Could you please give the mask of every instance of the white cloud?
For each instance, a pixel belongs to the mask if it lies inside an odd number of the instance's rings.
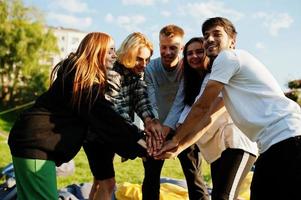
[[[58,7],[59,7],[69,12],[74,13],[80,13],[87,12],[89,10],[88,7],[87,3],[86,3],[81,0],[53,0],[52,3],[53,4],[52,6],[57,8]]]
[[[145,22],[145,17],[141,15],[135,15],[133,16],[121,16],[117,17],[117,24],[124,28],[128,31],[135,31],[140,30],[138,26],[144,22]]]
[[[125,5],[152,5],[154,4],[154,0],[122,0],[122,4]]]
[[[56,24],[63,26],[67,28],[71,28],[69,27],[75,28],[79,26],[79,24],[81,28],[85,28],[89,27],[92,23],[92,19],[90,17],[86,17],[82,18],[71,15],[67,15],[50,12],[49,14],[48,12],[48,17],[51,21],[52,20],[56,21]]]
[[[232,21],[237,21],[242,18],[244,14],[236,10],[230,8],[226,6],[223,2],[217,1],[208,1],[210,2],[198,3],[189,3],[186,5],[179,7],[179,13],[182,15],[190,15],[195,18],[199,21],[200,20],[206,19],[210,17],[219,16],[226,17],[230,19]]]
[[[161,3],[165,4],[169,2],[169,0],[122,0],[122,4],[125,5],[138,5],[147,6],[154,5],[156,3],[163,4]]]
[[[148,30],[149,30],[152,41],[158,41],[159,37],[159,32],[162,27],[158,24],[155,24],[151,25],[149,28],[148,26]]]
[[[254,14],[254,18],[262,19],[264,27],[268,28],[270,35],[274,36],[278,36],[280,30],[282,29],[286,29],[290,27],[294,20],[293,19],[289,14],[285,13],[271,13],[259,12]]]
[[[257,42],[255,46],[256,46],[257,49],[265,49],[265,45],[263,43],[259,42]]]
[[[170,17],[171,16],[171,12],[164,10],[163,12],[162,10],[160,14],[165,17]]]
[[[105,19],[107,23],[110,23],[114,21],[116,22],[118,26],[128,31],[128,32],[135,31],[140,31],[139,25],[144,23],[146,20],[144,16],[142,15],[132,15],[128,16],[124,15],[125,16],[119,16],[115,17],[111,14],[107,14],[106,18]]]
[[[114,21],[114,16],[110,13],[108,13],[105,17],[105,21],[109,23]]]

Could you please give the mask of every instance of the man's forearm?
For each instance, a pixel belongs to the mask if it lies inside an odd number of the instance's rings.
[[[180,128],[176,132],[176,134],[174,138],[174,142],[182,146],[189,146],[195,142],[207,131],[210,126],[211,122],[214,121],[212,118],[215,112],[220,110],[223,105],[222,98],[218,97],[221,87],[217,89],[211,84],[207,84],[205,91],[202,95],[192,107],[190,112]]]
[[[202,130],[210,121],[210,119],[209,110],[196,107],[195,108],[191,110],[191,111],[184,122],[176,131],[176,133],[174,137],[173,136],[173,141],[178,144],[182,149],[182,146],[189,146],[200,137],[204,133]],[[191,141],[188,140],[192,139],[191,140]]]
[[[192,128],[189,134],[186,134],[186,136],[184,138],[183,137],[179,143],[179,148],[183,149],[183,150],[187,148],[198,141],[208,130],[218,117],[222,115],[225,111],[225,107],[223,107],[218,110],[215,110],[214,114],[211,114],[209,117],[205,116],[204,119],[207,119],[201,121]]]
[[[191,122],[187,125],[190,129],[190,133],[186,134],[186,136],[182,138],[181,142],[178,144],[187,146],[186,147],[186,148],[193,144],[204,134],[205,134],[218,117],[226,111],[223,100],[221,97],[217,97],[211,105],[209,110],[205,109],[200,109],[199,114],[198,116],[197,109],[195,112],[197,116],[198,117],[194,117],[195,121],[196,122]]]

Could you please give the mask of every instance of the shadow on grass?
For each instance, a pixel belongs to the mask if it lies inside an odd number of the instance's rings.
[[[0,114],[0,130],[0,134],[4,134],[8,135],[8,133],[10,130],[13,124],[21,112],[23,112],[27,107],[20,109],[10,112],[4,114]],[[0,113],[3,111],[5,110],[0,110]]]

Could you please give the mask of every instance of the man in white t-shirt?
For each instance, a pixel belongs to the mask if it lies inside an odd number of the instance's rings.
[[[166,142],[163,148],[158,152],[157,159],[173,157],[197,140],[210,127],[210,123],[218,113],[214,111],[215,105],[214,101],[220,92],[222,92],[226,108],[231,116],[236,126],[244,132],[252,141],[256,141],[259,147],[260,155],[257,161],[251,187],[251,200],[272,199],[301,199],[301,192],[300,188],[301,182],[301,113],[300,106],[291,100],[286,98],[276,81],[271,74],[262,63],[246,51],[235,49],[236,39],[236,30],[232,23],[227,19],[220,17],[215,17],[205,21],[202,26],[202,30],[205,40],[206,53],[212,59],[212,71],[207,85],[203,94],[195,104],[185,121],[171,141]]]

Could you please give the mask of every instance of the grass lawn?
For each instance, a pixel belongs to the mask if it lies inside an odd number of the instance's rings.
[[[121,163],[120,157],[116,156],[114,162],[116,179],[117,183],[121,183],[126,182],[142,184],[144,172],[141,159],[129,160],[123,163]],[[75,163],[75,172],[73,175],[65,177],[58,177],[58,188],[62,188],[68,185],[76,183],[91,182],[93,177],[91,175],[87,159],[83,150],[81,150],[74,159]],[[0,171],[8,164],[11,162],[11,157],[9,149],[7,142],[7,138],[12,122],[12,121],[4,119],[0,117]],[[185,179],[178,159],[175,160],[166,160],[161,174],[162,177],[167,177],[181,179]],[[245,200],[249,199],[249,188],[252,174],[250,172],[247,178],[242,186],[240,193],[240,197]],[[205,181],[210,185],[211,183],[210,169],[208,164],[203,160],[202,167],[202,173]],[[0,184],[1,184],[3,180],[0,180]],[[10,117],[9,119],[14,119]]]
[[[128,182],[133,183],[137,183],[141,184],[143,180],[143,167],[141,159],[138,158],[134,160],[129,160],[122,163],[120,157],[116,155],[114,162],[117,183]],[[74,183],[91,182],[92,180],[92,175],[91,175],[87,159],[83,150],[82,149],[74,159],[76,167],[73,175],[66,177],[58,177],[58,189]],[[179,161],[177,160],[166,160],[163,169],[162,173],[162,177],[170,177],[179,179],[183,179],[184,177]],[[0,147],[1,151],[0,162],[0,170],[2,170],[7,164],[11,162],[11,158],[6,138],[0,135]],[[209,168],[207,164],[203,164],[203,171],[206,179],[210,181],[210,173]]]
[[[129,160],[125,162],[121,163],[120,157],[116,156],[114,162],[117,183],[128,182],[133,183],[137,183],[141,184],[143,180],[144,171],[141,159]],[[91,175],[87,159],[83,150],[82,149],[74,159],[76,167],[73,175],[66,177],[58,177],[58,188],[64,187],[73,183],[92,182],[92,175]],[[0,170],[2,170],[7,164],[11,162],[11,158],[9,150],[7,143],[7,137],[12,123],[11,116],[4,119],[0,117]],[[180,179],[185,179],[178,159],[175,160],[166,160],[161,174],[162,177],[170,177]],[[203,161],[203,173],[205,180],[209,182],[211,180],[209,166]],[[11,120],[5,120],[9,118]]]

